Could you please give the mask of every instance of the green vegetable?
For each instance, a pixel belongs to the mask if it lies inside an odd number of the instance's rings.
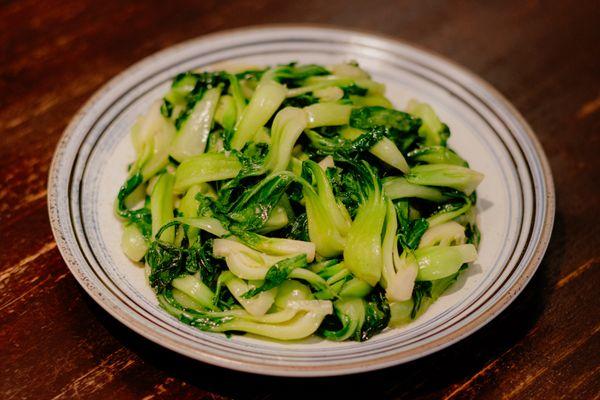
[[[330,340],[340,341],[350,339],[358,341],[364,341],[386,328],[390,319],[390,310],[387,301],[380,295],[374,294],[368,299],[354,298],[334,301],[334,307],[336,315],[339,320],[338,325],[342,325],[337,330],[329,329],[322,330],[321,334],[326,338]]]
[[[314,95],[306,93],[307,94],[303,94],[292,97],[287,97],[284,101],[281,106],[282,108],[289,107],[302,108],[319,102],[320,98],[319,98]],[[289,96],[289,91],[288,94]]]
[[[264,280],[270,268],[279,262],[296,256],[301,255],[308,261],[313,259],[314,255],[314,247],[308,246],[300,242],[295,246],[288,245],[284,252],[282,245],[275,249],[276,245],[266,246],[262,248],[266,251],[258,251],[240,242],[229,239],[215,239],[213,247],[213,255],[218,258],[224,258],[230,271],[234,273],[239,278],[251,280]]]
[[[152,233],[152,224],[151,213],[149,209],[146,205],[137,209],[130,209],[127,204],[127,201],[134,192],[140,188],[142,188],[143,178],[142,173],[138,172],[129,177],[119,190],[115,207],[117,215],[129,224],[134,224],[145,238],[149,238]],[[130,239],[123,239],[125,243]],[[131,235],[136,233],[130,232]]]
[[[186,72],[180,74],[175,77],[170,91],[163,99],[163,104],[160,109],[163,116],[172,119],[175,127],[178,129],[185,123],[193,112],[196,105],[203,97],[207,91],[221,86],[222,87],[227,85],[227,74],[220,72],[205,72],[201,73],[191,72]]]
[[[307,118],[307,127],[312,128],[326,126],[331,126],[344,125],[348,124],[351,110],[350,106],[333,103],[317,103],[304,108]]]
[[[325,89],[335,87],[339,88],[352,85],[354,81],[352,78],[331,75],[325,76],[314,76],[308,77],[302,81],[302,85],[295,84],[293,88],[287,90],[287,97],[294,97],[303,95]]]
[[[148,243],[146,239],[138,227],[134,224],[130,224],[125,226],[122,237],[121,243],[121,247],[123,251],[127,257],[134,261],[139,261],[143,258],[146,253],[148,249]]]
[[[413,100],[408,103],[407,111],[422,120],[422,124],[418,132],[420,136],[424,138],[424,144],[427,146],[446,146],[446,142],[450,134],[448,127],[442,123],[430,105]]]
[[[150,268],[149,280],[152,287],[159,293],[170,287],[174,279],[185,274],[193,274],[199,271],[202,279],[205,285],[213,285],[216,281],[216,273],[208,247],[197,244],[189,248],[178,247],[164,242],[160,240],[155,240],[150,246],[145,258]]]
[[[201,100],[195,104],[189,115],[179,128],[177,133],[171,145],[170,156],[180,162],[188,159],[196,155],[203,153],[208,142],[209,135],[212,125],[213,116],[215,112],[222,88],[218,88],[208,89],[204,94]]]
[[[386,227],[383,242],[383,248],[384,260],[381,278],[381,286],[386,289],[386,295],[389,301],[404,301],[411,298],[415,281],[418,271],[418,265],[414,255],[410,248],[399,256],[398,245],[396,234],[398,226],[396,212],[392,203],[389,199],[387,202]]]
[[[311,146],[315,149],[316,154],[323,155],[332,155],[338,159],[348,159],[370,150],[383,138],[383,131],[375,129],[364,133],[352,140],[339,137],[332,137],[328,138],[323,136],[312,130],[306,130],[305,132],[310,141]]]
[[[180,291],[202,306],[208,309],[214,309],[213,300],[214,302],[214,293],[199,279],[193,275],[184,275],[176,278],[171,281],[171,285],[176,289]]]
[[[411,219],[409,215],[409,205],[407,201],[398,201],[396,204],[397,217],[399,226],[398,235],[398,239],[399,241],[405,249],[413,250],[419,245],[422,235],[425,233],[429,226],[429,221],[423,218]]]
[[[380,181],[368,163],[364,162],[354,166],[356,178],[361,186],[361,203],[348,234],[346,245],[344,249],[344,257],[347,268],[356,276],[364,280],[372,286],[376,285],[380,278],[383,265],[383,258],[381,244],[381,238],[386,212],[386,205]]]
[[[299,268],[305,268],[307,265],[306,257],[303,253],[296,256],[282,260],[270,267],[265,276],[264,283],[260,286],[252,289],[245,293],[242,297],[247,299],[255,296],[260,293],[271,289],[278,286],[287,279],[294,269]]]
[[[175,175],[174,189],[177,193],[181,193],[187,190],[191,186],[209,182],[234,178],[240,172],[242,165],[237,157],[223,153],[205,153],[186,160],[178,166]]]
[[[343,77],[347,77],[357,79],[369,79],[370,77],[368,73],[364,70],[359,67],[355,62],[346,62],[348,63],[343,63],[332,65],[329,69],[331,73],[337,76]]]
[[[247,191],[232,207],[228,216],[235,224],[244,229],[254,231],[263,227],[269,218],[274,207],[278,204],[288,187],[294,180],[294,175],[288,171],[280,171],[282,172],[272,173]]]
[[[282,233],[284,237],[298,240],[309,241],[308,226],[308,220],[306,212],[300,214],[295,216],[289,223]]]
[[[346,92],[343,88],[335,87],[329,87],[318,89],[313,92],[314,96],[318,100],[307,105],[313,104],[318,101],[325,102],[333,102],[337,101],[341,99],[346,95]]]
[[[151,105],[130,130],[135,157],[116,196],[115,213],[123,224],[121,248],[130,261],[145,263],[148,281],[162,309],[185,324],[209,332],[250,333],[280,340],[298,340],[316,333],[328,340],[366,340],[387,328],[409,323],[426,311],[476,258],[481,235],[477,226],[476,189],[483,177],[446,145],[450,130],[427,104],[411,101],[407,112],[396,110],[385,94],[385,85],[375,81],[354,62],[325,66],[292,62],[272,67],[206,72],[189,71],[176,76],[164,97]]]
[[[236,317],[232,316],[228,317],[212,318],[205,314],[195,315],[188,312],[181,312],[179,315],[180,320],[200,329],[215,332],[245,332],[268,337],[280,340],[298,340],[309,336],[315,332],[322,322],[325,316],[331,313],[331,302],[325,303],[317,303],[307,310],[299,310],[294,315],[294,317],[282,322],[276,322],[272,323],[253,320],[247,317]]]
[[[333,259],[314,264],[309,268],[312,272],[317,273],[322,280],[322,286],[320,282],[309,281],[315,289],[320,290],[314,295],[318,298],[323,299],[331,299],[338,298],[342,299],[353,298],[363,298],[371,292],[372,288],[369,284],[362,280],[353,276],[351,272],[345,267],[343,262]]]
[[[398,177],[390,177],[383,180],[383,185],[385,193],[390,199],[418,198],[435,202],[442,202],[448,199],[441,190],[431,187],[415,184],[408,182],[406,178]]]
[[[334,303],[334,309],[337,317],[341,323],[341,328],[337,330],[324,330],[321,335],[330,340],[341,341],[349,339],[360,340],[360,333],[365,320],[365,303],[363,299],[359,298],[352,298],[354,299],[339,300]]]
[[[427,219],[430,228],[457,218],[471,210],[472,203],[470,199],[466,197],[461,197],[459,198],[444,204],[438,207],[437,211],[428,218]]]
[[[421,185],[449,187],[464,192],[467,196],[472,193],[483,179],[482,174],[468,168],[449,164],[429,164],[416,166],[412,168],[406,178],[409,183]]]
[[[350,116],[349,125],[355,128],[366,130],[375,127],[385,127],[400,133],[409,133],[420,127],[419,121],[409,114],[404,112],[387,108],[376,106],[353,109]]]
[[[229,272],[224,272],[222,281],[227,287],[229,291],[248,313],[254,316],[263,316],[270,309],[274,302],[277,291],[276,287],[269,288],[262,291],[258,291],[255,295],[248,297],[244,295],[254,290],[255,286],[254,284],[249,284],[238,278]]]
[[[312,262],[315,256],[315,244],[308,241],[295,240],[280,238],[275,238],[263,236],[252,232],[235,230],[236,238],[247,246],[255,250],[269,254],[283,256],[291,254],[305,254],[308,262]]]
[[[189,188],[185,195],[181,200],[178,208],[179,212],[183,217],[192,218],[198,217],[200,213],[198,213],[200,204],[197,199],[198,195],[204,196],[204,195],[213,197],[217,195],[208,183],[201,183],[203,184],[196,185]],[[188,238],[191,243],[195,242],[199,232],[199,228],[194,227],[190,227],[187,231]]]
[[[160,103],[154,103],[146,114],[138,119],[131,132],[133,145],[136,151],[137,158],[130,170],[130,176],[139,172],[143,177],[143,182],[148,180],[164,168],[168,163],[169,154],[172,142],[176,134],[176,130],[172,123],[161,114],[160,109]]]
[[[285,98],[286,92],[285,87],[273,81],[267,80],[261,82],[255,91],[249,103],[243,111],[240,119],[236,125],[230,145],[233,149],[240,150],[249,142],[253,140],[254,136],[258,130],[264,126],[267,122],[275,113]]]
[[[463,244],[466,242],[465,227],[454,221],[450,221],[445,223],[431,227],[422,235],[420,242],[419,247],[440,246],[446,246],[459,244]]]
[[[261,233],[265,234],[270,232],[279,230],[285,227],[289,222],[288,216],[284,208],[278,205],[276,205],[270,213],[268,218],[265,223],[258,231]]]
[[[350,126],[357,129],[365,130],[378,128],[383,129],[387,138],[394,142],[399,151],[404,154],[415,147],[419,141],[418,130],[420,126],[420,120],[406,113],[377,105],[371,106],[368,105],[364,107],[353,109],[350,118]],[[406,173],[407,167],[402,163],[397,167]]]
[[[297,108],[287,107],[278,112],[272,124],[271,141],[269,152],[265,161],[265,168],[270,171],[278,171],[285,170],[290,162],[292,149],[301,133],[307,126],[307,120],[306,113],[302,110]]]
[[[291,86],[299,86],[305,79],[315,76],[320,76],[329,75],[330,73],[327,69],[319,65],[313,64],[306,64],[288,63],[290,64],[278,66],[272,70],[273,77],[279,82]]]
[[[327,301],[313,300],[309,289],[299,283],[287,280],[278,290],[273,302],[267,292],[263,292],[258,296],[269,296],[264,299],[241,300],[256,314],[253,314],[246,310],[232,309],[224,311],[196,310],[186,307],[175,299],[174,291],[166,290],[158,296],[160,305],[168,312],[184,322],[203,330],[215,332],[247,332],[270,337],[281,340],[292,340],[304,338],[315,332],[321,324],[325,316],[332,313],[331,302]],[[237,292],[244,284],[230,274],[225,273],[224,281],[228,283],[228,289]],[[276,303],[278,310],[271,313],[265,314],[266,305]]]
[[[471,244],[465,244],[454,246],[435,246],[420,248],[415,251],[415,255],[419,267],[419,271],[417,276],[417,280],[434,280],[444,278],[452,275],[459,271],[462,265],[468,263],[475,261],[477,257],[476,247]]]
[[[278,309],[285,309],[287,305],[294,303],[294,305],[305,301],[310,301],[314,299],[314,296],[309,287],[295,280],[285,280],[279,287],[277,295],[274,304]]]
[[[390,311],[391,313],[390,326],[400,326],[408,323],[422,315],[429,307],[435,301],[457,280],[459,273],[457,273],[448,277],[432,281],[417,281],[413,290],[412,298],[408,300],[399,302],[394,302],[390,303]]]
[[[238,109],[235,98],[230,95],[224,95],[220,97],[214,116],[214,120],[227,132],[232,132],[234,128],[237,121]],[[243,108],[244,104],[241,106],[243,110]]]
[[[331,257],[341,254],[344,249],[346,237],[350,229],[351,221],[349,216],[343,204],[337,202],[330,184],[324,172],[317,164],[312,161],[304,161],[303,168],[312,178],[313,182],[316,186],[316,190],[311,184],[305,182],[302,190],[306,204],[306,212],[308,223],[308,231],[310,239],[316,245],[316,249],[319,254],[325,257]]]
[[[453,151],[447,147],[439,146],[432,146],[430,147],[424,147],[413,150],[407,155],[411,160],[433,164],[447,164],[456,165],[464,167],[468,167],[468,163],[465,161]]]
[[[385,129],[371,128],[370,132],[381,132],[381,139],[369,149],[370,153],[374,155],[387,164],[405,173],[409,172],[409,167],[404,156],[393,141],[386,137],[390,133]],[[347,139],[355,139],[359,138],[363,131],[356,128],[347,127],[341,130],[341,135]]]
[[[163,173],[158,179],[153,189],[150,202],[151,206],[152,222],[152,233],[154,237],[157,233],[162,226],[173,218],[173,194],[174,176],[168,173]],[[162,233],[161,240],[168,242],[173,242],[174,238],[174,229],[171,228]]]

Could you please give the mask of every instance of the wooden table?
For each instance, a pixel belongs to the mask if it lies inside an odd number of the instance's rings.
[[[0,399],[98,398],[192,399],[203,398],[340,398],[437,398],[588,399],[600,397],[600,316],[598,252],[600,245],[599,191],[600,87],[600,5],[593,1],[433,1],[407,2],[312,0],[278,2],[265,0],[231,1],[102,1],[8,0],[0,5]],[[263,377],[229,371],[186,359],[145,340],[117,322],[90,299],[73,278],[61,258],[50,230],[46,207],[47,172],[56,142],[72,116],[97,88],[140,58],[180,41],[213,31],[252,24],[278,22],[326,23],[384,33],[428,47],[468,67],[498,88],[525,116],[539,136],[553,168],[558,200],[555,228],[545,260],[527,288],[501,316],[469,338],[445,350],[409,364],[359,376],[306,380]]]

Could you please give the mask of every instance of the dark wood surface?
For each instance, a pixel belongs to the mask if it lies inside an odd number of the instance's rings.
[[[599,205],[600,75],[600,4],[596,1],[431,1],[399,2],[326,0],[279,1],[189,1],[41,0],[5,1],[0,1],[0,399],[96,398],[193,399],[251,398],[301,398],[540,399],[591,399],[600,397]],[[253,24],[279,22],[323,23],[378,32],[408,40],[438,52],[473,70],[500,90],[521,111],[537,133],[552,165],[558,201],[554,232],[545,259],[527,288],[504,313],[477,333],[450,348],[406,365],[357,376],[307,380],[261,377],[208,366],[171,353],[133,333],[97,306],[77,284],[62,260],[51,233],[46,210],[47,173],[55,145],[71,117],[98,87],[139,59],[177,42],[213,31]]]

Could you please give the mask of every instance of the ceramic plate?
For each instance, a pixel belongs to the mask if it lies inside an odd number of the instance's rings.
[[[161,345],[201,361],[233,369],[265,374],[292,376],[321,376],[362,372],[407,362],[446,347],[477,330],[501,312],[521,291],[535,272],[548,243],[554,217],[554,194],[550,170],[539,143],[523,118],[498,92],[468,71],[438,56],[398,41],[353,31],[309,26],[267,26],[212,34],[162,51],[136,64],[112,80],[93,96],[68,126],[57,148],[50,171],[48,195],[50,217],[55,238],[66,263],[82,286],[104,309],[133,330]],[[126,166],[135,156],[128,132],[136,117],[167,90],[171,78],[179,72],[199,68],[210,68],[223,63],[260,65],[296,62],[330,64],[354,59],[377,80],[386,84],[388,97],[401,109],[413,97],[431,104],[452,131],[450,145],[460,151],[474,169],[485,173],[485,179],[478,189],[479,226],[483,234],[478,261],[417,321],[400,329],[389,329],[366,342],[333,343],[316,338],[290,343],[268,341],[250,336],[227,336],[202,332],[184,324],[162,311],[144,278],[143,269],[128,260],[120,250],[121,227],[113,212],[114,198],[126,175]]]

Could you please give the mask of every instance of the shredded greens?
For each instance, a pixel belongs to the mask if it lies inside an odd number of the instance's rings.
[[[188,72],[177,75],[163,99],[154,103],[132,128],[132,140],[137,155],[115,200],[115,213],[123,222],[122,250],[131,260],[145,263],[148,280],[162,308],[179,320],[206,332],[249,333],[279,340],[296,340],[315,334],[332,341],[365,341],[387,328],[405,324],[421,316],[477,257],[477,247],[481,239],[476,222],[476,188],[484,177],[447,145],[450,131],[430,105],[412,100],[400,111],[385,96],[385,88],[354,62],[327,66],[293,63],[244,71]]]

